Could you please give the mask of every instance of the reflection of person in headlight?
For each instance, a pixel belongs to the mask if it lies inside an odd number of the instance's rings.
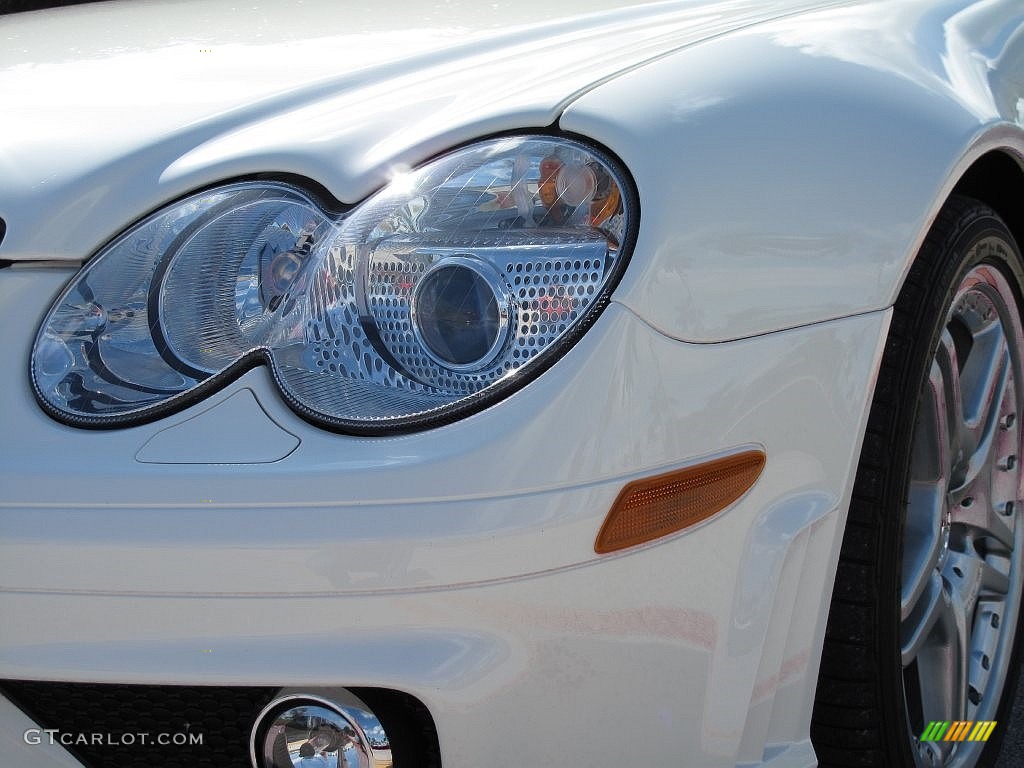
[[[323,755],[317,755],[313,745],[309,742],[305,742],[299,749],[299,761],[295,764],[295,768],[327,768],[328,762]]]

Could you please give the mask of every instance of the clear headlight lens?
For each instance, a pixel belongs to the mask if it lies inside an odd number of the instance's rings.
[[[58,419],[85,426],[121,425],[151,419],[189,403],[256,362],[267,362],[288,404],[311,420],[348,432],[377,433],[441,424],[496,401],[543,370],[593,322],[621,273],[638,218],[631,186],[617,163],[589,146],[566,138],[518,137],[485,141],[446,156],[402,177],[346,214],[332,214],[296,188],[281,183],[253,182],[234,184],[185,199],[138,223],[92,259],[51,308],[37,336],[30,367],[39,402]]]

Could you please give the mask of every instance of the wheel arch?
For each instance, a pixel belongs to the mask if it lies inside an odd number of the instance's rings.
[[[1007,148],[990,150],[975,160],[960,178],[951,193],[973,198],[988,205],[998,213],[1012,233],[1019,246],[1024,246],[1024,207],[1021,203],[1024,198],[1024,158]]]

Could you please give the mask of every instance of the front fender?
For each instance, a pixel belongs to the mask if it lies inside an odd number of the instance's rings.
[[[581,97],[564,112],[560,127],[599,139],[619,155],[634,174],[640,189],[642,220],[636,255],[615,297],[668,336],[694,342],[724,341],[891,306],[908,266],[947,195],[974,159],[995,148],[1024,154],[1024,14],[1013,0],[976,6],[960,1],[937,11],[933,4],[867,4],[785,19],[696,45],[629,73]],[[913,37],[897,37],[895,30],[916,29]]]

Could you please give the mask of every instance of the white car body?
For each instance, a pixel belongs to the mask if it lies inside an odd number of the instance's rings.
[[[662,2],[619,8],[617,2],[401,3],[344,9],[332,2],[238,4],[197,1],[105,3],[0,18],[0,216],[8,228],[0,246],[0,643],[0,679],[110,683],[392,688],[414,695],[433,715],[445,768],[572,765],[813,766],[809,726],[833,577],[877,369],[901,281],[942,203],[982,157],[998,151],[1019,165],[1024,154],[1024,17],[1019,2]],[[640,190],[640,233],[625,275],[596,324],[551,369],[495,406],[446,426],[390,437],[342,436],[310,424],[284,405],[265,367],[256,368],[183,411],[146,424],[101,432],[58,424],[35,403],[26,368],[37,327],[57,294],[88,257],[135,220],[194,190],[255,174],[306,178],[345,204],[357,204],[402,171],[482,136],[551,128],[596,141],[622,160]],[[616,554],[595,555],[594,536],[625,483],[752,447],[768,456],[763,475],[741,501],[697,528]],[[79,765],[60,745],[25,743],[31,720],[0,698],[0,754],[5,765],[33,768]]]

